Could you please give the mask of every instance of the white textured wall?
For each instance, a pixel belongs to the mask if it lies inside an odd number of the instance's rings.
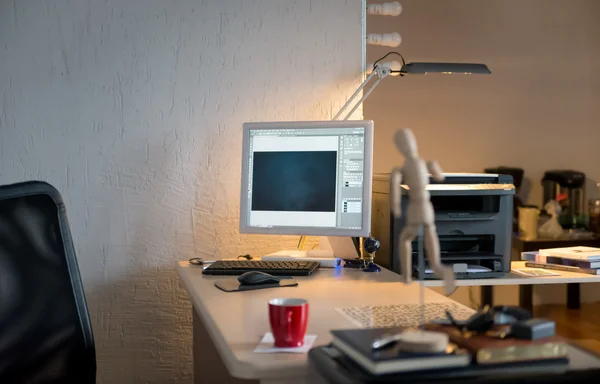
[[[90,0],[18,1],[0,0],[0,184],[33,179],[47,180],[60,190],[66,201],[95,333],[100,383],[150,383],[191,382],[190,306],[174,272],[174,261],[196,254],[210,258],[264,252],[295,245],[296,239],[240,236],[237,231],[240,168],[241,126],[243,121],[329,119],[361,81],[362,55],[361,0],[260,0],[110,1]]]
[[[404,40],[397,50],[409,61],[485,62],[492,69],[492,76],[410,76],[386,79],[365,103],[364,115],[375,122],[375,172],[386,172],[403,160],[389,139],[399,127],[412,127],[419,144],[420,151],[425,157],[438,159],[442,168],[450,172],[481,172],[485,167],[498,165],[517,166],[525,169],[524,195],[530,203],[540,204],[542,197],[540,181],[546,169],[571,168],[585,172],[588,177],[588,198],[600,195],[594,184],[600,180],[600,24],[600,0],[400,0],[404,11],[398,18],[367,17],[367,32],[399,32]],[[565,302],[565,286],[545,286],[534,289],[539,302]],[[600,296],[592,284],[582,285],[582,300],[600,300]],[[366,61],[372,62],[390,50],[369,46]],[[495,289],[508,294],[496,296],[508,302],[516,300],[517,288],[508,287]]]

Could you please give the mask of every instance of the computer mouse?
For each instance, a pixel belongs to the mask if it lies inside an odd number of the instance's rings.
[[[256,271],[250,271],[244,273],[238,277],[238,281],[243,285],[252,285],[271,284],[280,282],[280,278],[277,277],[264,272]]]

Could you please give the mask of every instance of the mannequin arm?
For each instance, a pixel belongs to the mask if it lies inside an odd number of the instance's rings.
[[[434,180],[440,182],[444,181],[444,177],[443,172],[436,160],[429,160],[431,161],[427,161],[427,167],[430,174],[432,174]]]
[[[391,176],[390,185],[390,198],[391,210],[394,217],[397,218],[401,216],[401,189],[400,185],[402,182],[403,177],[402,174],[402,168],[393,168]]]

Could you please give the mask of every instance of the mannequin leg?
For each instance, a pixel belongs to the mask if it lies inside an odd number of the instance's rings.
[[[398,247],[399,251],[396,260],[401,268],[401,277],[403,282],[407,284],[411,283],[412,279],[412,243],[418,232],[418,226],[414,225],[406,225],[403,229],[399,237]]]
[[[426,254],[428,259],[429,265],[437,277],[444,280],[444,284],[447,296],[448,295],[452,294],[456,288],[454,282],[455,278],[453,270],[441,263],[439,239],[437,235],[435,224],[424,225],[424,238]]]

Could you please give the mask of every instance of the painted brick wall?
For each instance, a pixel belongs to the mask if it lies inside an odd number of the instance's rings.
[[[230,257],[242,253],[261,253],[294,246],[297,239],[238,235],[237,228],[240,171],[241,125],[243,121],[330,119],[362,79],[362,0],[241,0],[127,1],[73,0],[37,1],[0,1],[0,184],[42,178],[61,190],[67,205],[97,343],[100,383],[150,383],[191,382],[191,307],[174,271],[174,262],[195,254],[210,258]]]

